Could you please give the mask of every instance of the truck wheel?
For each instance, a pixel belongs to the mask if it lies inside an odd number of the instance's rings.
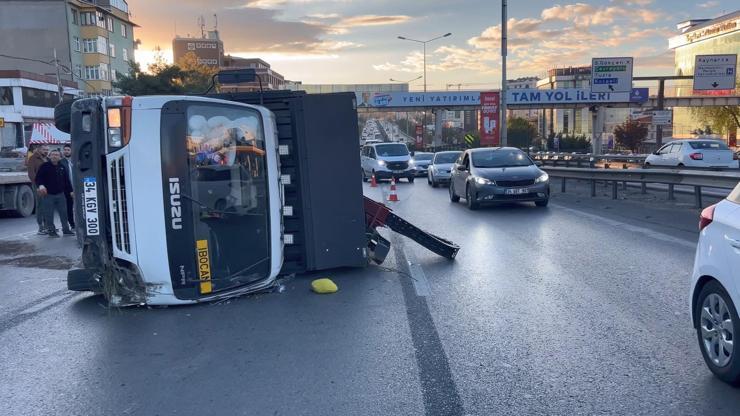
[[[22,217],[26,217],[30,216],[33,212],[35,207],[35,198],[32,190],[30,186],[26,185],[20,185],[16,197],[16,207],[15,211],[18,215]]]
[[[54,109],[54,113],[55,127],[60,130],[66,133],[70,133],[71,113],[71,107],[74,101],[75,100],[67,100],[57,105]]]

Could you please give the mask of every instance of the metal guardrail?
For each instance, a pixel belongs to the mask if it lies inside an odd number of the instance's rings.
[[[592,197],[596,196],[596,182],[612,183],[612,199],[618,199],[618,185],[621,181],[626,189],[626,183],[641,183],[642,193],[647,193],[647,183],[668,184],[668,200],[674,200],[675,185],[694,186],[695,204],[697,208],[702,208],[702,187],[733,189],[740,181],[740,172],[719,172],[684,170],[656,169],[606,169],[562,167],[548,167],[541,167],[552,177],[561,178],[561,192],[566,192],[566,183],[568,179],[586,180],[590,181]]]
[[[612,163],[635,164],[643,165],[647,155],[628,155],[616,154],[594,155],[589,153],[583,154],[576,153],[552,152],[539,152],[529,154],[533,159],[541,162],[545,165],[562,166],[568,167],[572,166],[579,167],[595,167],[596,163],[603,163],[608,168]]]

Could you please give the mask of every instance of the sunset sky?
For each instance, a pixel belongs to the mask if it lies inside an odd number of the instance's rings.
[[[451,31],[453,36],[430,43],[427,48],[427,81],[430,89],[445,89],[446,84],[467,84],[462,88],[493,87],[500,83],[500,0],[178,0],[128,0],[133,21],[140,25],[135,34],[142,42],[136,58],[145,65],[152,60],[154,47],[160,46],[166,58],[171,58],[171,41],[174,35],[199,35],[197,16],[205,16],[208,29],[213,27],[215,13],[226,52],[238,56],[263,58],[288,79],[312,83],[385,83],[390,78],[407,80],[422,74],[421,44],[396,39],[399,35],[424,41]],[[667,39],[676,34],[675,23],[692,18],[710,18],[737,10],[736,1],[644,0],[606,0],[577,3],[559,3],[537,0],[509,0],[509,78],[542,74],[550,67],[589,64],[592,56],[635,56],[636,74],[644,75],[673,73],[673,53],[667,49]],[[421,89],[420,80],[412,83],[412,88]]]

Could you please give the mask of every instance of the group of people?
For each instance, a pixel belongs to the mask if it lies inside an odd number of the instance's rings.
[[[74,199],[72,176],[73,172],[72,157],[72,150],[70,144],[65,144],[61,151],[57,149],[50,150],[47,145],[41,145],[35,148],[27,163],[29,176],[36,192],[36,211],[38,226],[38,234],[53,237],[60,237],[54,222],[55,211],[59,216],[63,235],[74,235],[73,230],[75,226],[73,209]]]

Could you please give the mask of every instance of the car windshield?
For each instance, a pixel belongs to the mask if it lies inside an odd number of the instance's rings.
[[[510,167],[527,166],[532,165],[532,163],[528,156],[523,152],[517,149],[493,149],[489,150],[477,151],[472,152],[472,162],[474,167],[483,168],[491,168]]]
[[[409,154],[408,149],[405,144],[395,143],[397,144],[389,144],[377,145],[375,148],[378,156],[392,157],[393,156],[405,156]]]
[[[187,146],[189,158],[190,194],[182,196],[191,198],[194,236],[199,254],[201,249],[210,252],[212,292],[262,279],[269,274],[269,223],[267,189],[267,172],[264,136],[259,112],[248,108],[198,105],[192,105],[187,110],[188,125]]]
[[[431,153],[415,153],[414,158],[415,160],[420,161],[428,161],[432,160],[433,154]]]
[[[690,141],[689,144],[692,149],[703,150],[729,150],[728,146],[724,143],[719,141]]]
[[[434,158],[434,164],[450,164],[455,162],[459,156],[461,152],[453,152],[449,153],[437,153]]]

